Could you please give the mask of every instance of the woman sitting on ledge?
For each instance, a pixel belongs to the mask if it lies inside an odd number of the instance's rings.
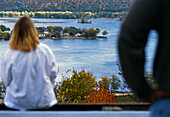
[[[53,106],[57,103],[57,101],[53,88],[54,84],[57,74],[57,70],[55,61],[55,57],[53,53],[50,48],[46,45],[39,42],[38,35],[38,33],[32,21],[29,17],[22,17],[16,22],[10,41],[10,47],[5,54],[4,58],[2,62],[1,73],[1,77],[6,88],[6,93],[4,101],[4,104],[9,108],[20,110],[38,109],[42,109],[49,108]]]

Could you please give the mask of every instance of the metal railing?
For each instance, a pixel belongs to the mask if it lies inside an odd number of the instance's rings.
[[[57,104],[51,108],[49,109],[36,109],[39,111],[46,111],[44,110],[51,111],[121,111],[128,110],[141,111],[145,111],[149,110],[151,104],[149,103],[75,103],[77,104],[73,103],[60,103],[58,104]],[[0,106],[0,110],[10,110],[2,104]]]

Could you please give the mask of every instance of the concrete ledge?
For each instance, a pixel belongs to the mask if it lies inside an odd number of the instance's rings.
[[[149,117],[149,111],[0,111],[0,117]]]

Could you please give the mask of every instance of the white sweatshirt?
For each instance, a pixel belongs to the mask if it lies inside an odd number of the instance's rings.
[[[44,108],[48,108],[56,104],[57,100],[54,92],[53,87],[57,74],[57,69],[54,55],[50,48],[47,45],[40,43],[35,51],[33,50],[29,52],[23,52],[18,50],[14,50],[8,49],[8,50],[5,54],[3,61],[2,59],[1,73],[1,77],[3,82],[6,87],[6,93],[5,97],[4,102],[7,107],[22,110],[33,109]]]

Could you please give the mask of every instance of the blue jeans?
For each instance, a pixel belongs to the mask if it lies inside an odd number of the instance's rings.
[[[151,117],[170,117],[170,98],[162,98],[157,100],[156,100],[153,104],[150,110],[151,111],[150,116]]]

